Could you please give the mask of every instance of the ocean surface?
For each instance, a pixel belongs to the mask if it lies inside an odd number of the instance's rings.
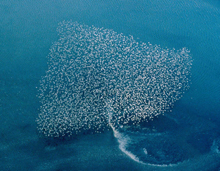
[[[104,0],[43,0],[33,1],[21,0],[0,0],[0,7],[0,124],[0,171],[41,171],[110,170],[133,170],[174,171],[178,170],[189,171],[220,171],[220,33],[220,2],[216,0],[207,1],[203,0],[114,0],[110,1]],[[127,125],[118,129],[112,128],[102,133],[79,135],[71,139],[49,140],[38,135],[36,119],[39,113],[40,103],[37,95],[41,80],[48,68],[47,59],[51,45],[58,39],[56,28],[64,20],[70,20],[100,28],[112,29],[118,33],[122,33],[126,36],[132,35],[136,41],[144,42],[159,45],[163,48],[178,49],[185,47],[190,50],[193,61],[191,72],[191,83],[190,87],[179,101],[175,102],[172,112],[168,112],[152,121],[138,125]]]

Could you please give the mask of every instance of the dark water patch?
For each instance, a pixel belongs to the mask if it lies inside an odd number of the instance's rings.
[[[218,133],[214,130],[210,131],[200,132],[195,132],[188,136],[187,140],[187,144],[188,143],[194,147],[196,149],[202,154],[208,153],[209,152],[215,138],[219,137],[220,135],[219,133]]]
[[[122,126],[122,125],[117,127],[118,130],[122,132],[133,132],[148,133],[146,134],[153,133],[163,133],[173,131],[177,131],[181,128],[180,127],[177,122],[173,118],[162,115],[156,117],[152,120],[143,120],[139,123],[137,124],[133,122],[129,122],[129,123]]]
[[[141,127],[146,127],[151,129],[155,129],[159,132],[164,132],[173,130],[177,130],[178,128],[178,123],[174,120],[173,119],[163,115],[159,115],[161,116],[156,117],[152,120],[147,122],[143,122],[145,123],[141,124]]]
[[[146,145],[144,149],[148,150],[146,155],[145,153],[142,157],[138,157],[147,163],[156,164],[163,164],[161,165],[168,164],[175,164],[179,162],[183,162],[184,160],[188,159],[188,155],[187,154],[180,144],[171,139],[164,139],[164,141],[151,141],[150,143],[146,141],[145,143]],[[143,155],[143,152],[142,153]]]

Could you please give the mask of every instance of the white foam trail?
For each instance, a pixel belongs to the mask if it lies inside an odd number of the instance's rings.
[[[132,142],[131,138],[123,133],[122,133],[115,128],[112,123],[111,120],[113,113],[112,114],[111,102],[107,103],[107,110],[109,126],[111,127],[114,134],[114,136],[117,140],[119,144],[119,149],[129,157],[133,160],[141,164],[146,165],[150,167],[154,167],[155,170],[162,168],[170,167],[168,169],[174,171],[178,170],[182,170],[182,168],[186,168],[186,170],[202,170],[206,167],[211,168],[211,169],[216,168],[219,160],[218,159],[220,156],[219,143],[219,139],[214,140],[212,145],[211,148],[211,152],[202,156],[182,161],[175,164],[155,164],[145,163],[141,161],[138,157],[129,151],[127,149],[128,144]],[[147,155],[149,155],[146,148],[143,148],[143,152]]]
[[[114,137],[117,138],[119,145],[119,149],[127,155],[132,159],[137,162],[143,164],[147,164],[139,160],[139,158],[132,153],[126,150],[127,143],[130,141],[130,138],[125,136],[116,130],[115,131],[114,127],[111,126],[112,129],[114,134]]]
[[[133,160],[141,164],[147,165],[150,166],[165,167],[169,167],[176,166],[182,162],[175,164],[155,164],[145,163],[141,161],[138,157],[129,151],[128,151],[126,147],[127,147],[128,143],[131,142],[131,139],[127,136],[122,133],[121,133],[117,130],[116,130],[111,121],[112,117],[112,114],[111,101],[110,101],[106,103],[107,107],[108,122],[114,134],[114,136],[117,140],[119,144],[119,149]],[[148,155],[148,153],[146,149],[145,148],[143,149],[145,154]]]
[[[119,144],[119,149],[127,155],[132,159],[137,162],[143,164],[147,164],[139,160],[139,158],[132,153],[126,150],[127,143],[131,140],[130,139],[128,136],[124,136],[123,134],[116,130],[111,122],[112,116],[112,111],[110,105],[110,101],[108,104],[107,102],[108,121],[109,125],[112,129],[114,134],[114,136],[117,140]]]
[[[118,131],[113,127],[111,123],[109,123],[109,124],[113,131],[114,135],[114,136],[117,140],[119,144],[119,149],[133,160],[141,164],[152,166],[163,167],[169,167],[176,166],[181,163],[182,162],[180,162],[176,164],[157,164],[145,163],[141,161],[138,157],[129,151],[128,151],[126,147],[127,147],[127,145],[131,140],[128,136],[124,135]],[[145,154],[148,155],[147,151],[145,148],[143,149]]]

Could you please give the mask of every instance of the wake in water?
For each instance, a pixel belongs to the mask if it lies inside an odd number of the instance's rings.
[[[109,123],[114,133],[115,138],[117,138],[119,144],[119,148],[126,154],[135,161],[142,164],[157,166],[171,166],[180,162],[184,161],[186,158],[184,154],[184,148],[181,146],[178,147],[175,135],[170,134],[171,130],[168,128],[162,128],[164,129],[152,127],[147,123],[141,123],[138,125],[122,125],[115,128],[112,123],[112,118],[113,114],[112,111],[111,104],[108,104],[108,109],[107,107],[109,119]],[[173,128],[177,125],[174,121],[163,117],[163,121],[165,122],[165,125],[168,124],[172,125]],[[159,126],[160,126],[164,125],[159,122]],[[158,124],[154,123],[153,126]]]
[[[219,163],[217,159],[219,159],[220,155],[219,151],[220,147],[219,135],[216,131],[217,127],[212,123],[208,123],[208,126],[206,120],[200,120],[190,117],[190,120],[186,120],[183,116],[180,121],[178,117],[174,120],[172,117],[160,116],[152,121],[148,122],[143,122],[138,125],[122,125],[116,128],[112,126],[111,121],[112,112],[109,108],[109,124],[112,128],[115,138],[117,138],[121,151],[123,152],[135,161],[141,164],[158,168],[158,169],[162,167],[164,168],[168,167],[169,169],[188,168],[188,170],[198,170],[199,166],[195,164],[195,160],[197,163],[202,162],[205,168],[202,168],[202,170],[209,168],[207,163],[211,163],[216,166]]]
[[[39,133],[47,137],[62,137],[74,135],[84,132],[101,132],[106,129],[111,128],[119,142],[119,146],[121,150],[136,161],[143,163],[167,164],[184,160],[184,156],[176,157],[174,162],[173,156],[169,156],[165,149],[179,152],[179,147],[175,147],[176,151],[169,146],[158,146],[167,138],[175,146],[174,140],[171,134],[152,129],[144,131],[144,127],[137,127],[142,123],[153,120],[171,109],[176,101],[180,99],[185,91],[189,88],[189,81],[192,60],[186,47],[179,50],[162,49],[160,46],[136,42],[132,36],[125,36],[108,29],[91,27],[70,21],[65,21],[61,23],[57,29],[60,37],[58,41],[53,44],[48,55],[48,70],[45,76],[41,79],[38,98],[39,96],[41,102],[40,113],[37,119]],[[146,140],[147,145],[140,149],[144,157],[135,157],[132,152],[136,150],[131,148],[130,144],[140,144]],[[136,127],[139,132],[138,136],[134,131],[128,134],[128,130]],[[158,140],[161,134],[165,135],[164,139]],[[157,150],[157,155],[150,157],[151,153],[155,155]],[[159,143],[152,146],[153,142]]]

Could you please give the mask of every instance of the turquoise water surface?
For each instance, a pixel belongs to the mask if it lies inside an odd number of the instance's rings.
[[[95,0],[46,0],[42,1],[12,0],[13,1],[3,0],[0,3],[0,106],[0,138],[0,170],[5,171],[26,171],[91,170],[163,170],[216,171],[220,170],[220,56],[220,3],[215,0],[211,1],[193,0],[141,0],[137,1],[133,0]],[[115,129],[108,129],[102,133],[93,134],[77,135],[69,139],[48,139],[39,135],[36,120],[41,105],[37,96],[40,85],[40,81],[48,69],[47,59],[52,43],[59,39],[56,31],[58,24],[64,20],[72,20],[90,26],[111,29],[118,33],[122,33],[126,36],[132,35],[136,41],[159,45],[161,48],[178,49],[185,47],[190,50],[193,61],[191,72],[191,82],[190,87],[179,101],[175,102],[172,112],[168,112],[150,122],[132,126],[128,125]]]

